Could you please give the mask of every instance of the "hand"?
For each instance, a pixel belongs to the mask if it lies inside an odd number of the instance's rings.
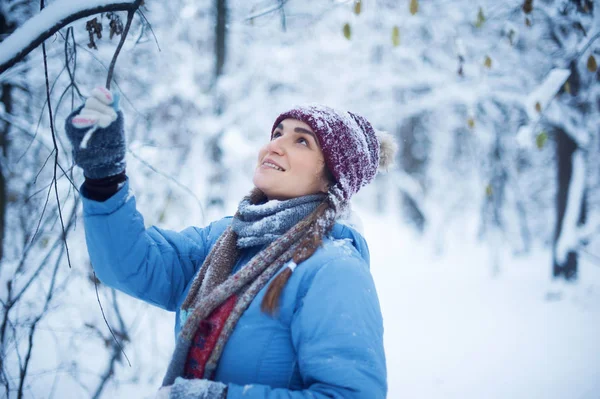
[[[118,96],[114,96],[111,92],[103,88],[99,87],[94,89],[90,97],[86,100],[85,105],[74,112],[67,118],[65,129],[72,146],[72,150],[75,163],[82,168],[86,177],[96,179],[117,175],[125,170],[125,159],[126,146],[123,125],[123,118],[122,113],[118,111]]]
[[[173,385],[168,387],[169,389],[169,399],[225,399],[227,396],[227,385],[219,382],[202,379],[186,379],[178,377]],[[162,397],[157,397],[157,399],[162,399]]]

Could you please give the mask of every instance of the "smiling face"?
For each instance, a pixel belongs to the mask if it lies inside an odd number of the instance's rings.
[[[273,131],[270,142],[259,151],[258,162],[253,178],[253,182],[256,187],[263,191],[269,200],[273,199],[284,200],[321,192],[327,192],[329,183],[325,175],[325,163],[322,151],[314,133],[306,123],[295,119],[285,119]]]

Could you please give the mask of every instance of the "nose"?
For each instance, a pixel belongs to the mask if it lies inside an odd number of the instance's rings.
[[[267,149],[269,153],[275,153],[279,155],[283,155],[284,151],[284,147],[283,144],[282,139],[283,138],[279,137],[270,141],[267,146]]]

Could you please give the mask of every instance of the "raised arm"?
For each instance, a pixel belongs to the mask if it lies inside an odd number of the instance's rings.
[[[102,282],[136,297],[169,310],[176,310],[186,286],[202,263],[210,246],[207,239],[211,227],[203,229],[190,228],[180,233],[155,228],[145,229],[142,215],[136,210],[135,199],[130,193],[125,172],[125,162],[126,144],[123,125],[123,116],[118,107],[118,101],[107,89],[97,88],[86,101],[85,105],[74,112],[67,118],[65,128],[72,147],[74,162],[82,168],[86,179],[81,190],[83,199],[86,240],[93,267]]]

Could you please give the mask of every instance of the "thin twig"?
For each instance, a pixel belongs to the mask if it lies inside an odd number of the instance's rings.
[[[40,174],[41,174],[47,163],[54,153],[55,150],[53,149],[49,154],[42,165],[39,170],[34,177],[32,181],[33,184],[35,185]]]
[[[28,348],[24,363],[21,372],[18,394],[18,398],[22,398],[23,389],[25,378],[27,375],[27,371],[33,349],[33,339],[38,323],[47,312],[51,301],[53,297],[57,274],[59,266],[66,248],[65,246],[61,247],[61,251],[57,257],[51,279],[50,285],[48,289],[48,293],[46,295],[44,306],[39,315],[35,319],[31,326],[29,337]],[[72,216],[76,214],[77,207],[75,203]]]
[[[44,217],[49,201],[50,194],[52,190],[52,185],[51,183],[48,187],[47,195],[45,200],[39,220],[35,231],[30,242],[30,247],[33,246],[34,243],[40,228],[40,226]],[[22,266],[20,263],[18,270]],[[29,248],[25,248],[25,250],[28,250]]]
[[[29,279],[23,286],[10,302],[10,306],[17,302],[20,298],[26,291],[31,285],[35,279],[48,263],[55,250],[60,247],[61,242],[63,238],[60,238],[55,241],[50,249],[45,256],[40,262],[37,268],[33,273]],[[76,218],[77,210],[79,199],[76,199],[74,203],[68,223],[66,228],[67,232],[71,230],[75,222]]]
[[[580,247],[580,252],[586,255],[592,259],[599,263],[594,263],[600,266],[600,256],[591,253],[585,249],[581,248]]]
[[[26,123],[18,121],[14,116],[5,112],[0,111],[0,119],[10,124],[14,127],[19,130],[34,141],[36,141],[51,152],[52,148],[48,144],[44,142],[35,135],[31,131],[36,129],[32,126],[26,126]]]
[[[41,318],[40,314],[34,321],[31,326],[28,339],[28,350],[25,358],[25,362],[24,366],[20,369],[20,378],[17,396],[18,399],[23,399],[23,393],[24,383],[30,359],[33,346],[33,336],[34,336],[37,324]]]
[[[142,1],[143,0],[136,0],[132,8],[128,11],[127,20],[124,30],[121,34],[121,38],[112,59],[109,67],[107,79],[106,84],[106,89],[110,91],[110,85],[118,56],[123,46],[130,28],[135,12],[139,7]]]
[[[130,366],[131,366],[130,360],[129,359],[124,351],[123,347],[121,345],[118,341],[112,329],[109,324],[107,319],[102,305],[100,300],[98,288],[98,282],[99,280],[97,279],[95,271],[93,271],[94,282],[96,295],[97,300],[100,307],[102,316],[116,344],[127,360]]]
[[[152,26],[141,9],[138,9],[138,13],[139,12],[146,23],[146,24],[150,30],[155,40],[155,42],[160,53],[162,51],[158,42],[158,40],[153,30]]]
[[[42,107],[35,130],[34,137],[34,139],[37,137],[38,131],[42,121],[44,113],[44,109],[47,105],[48,99],[46,98]],[[16,163],[19,163],[25,155],[28,152],[32,145],[34,140],[32,139],[32,140],[27,146],[23,152],[17,159]],[[63,67],[61,71],[59,73],[54,81],[50,90],[51,93],[53,93],[55,85],[62,74],[66,69],[66,67]]]
[[[285,0],[279,0],[280,6],[281,21],[282,27],[283,32],[286,32],[287,28],[286,18],[285,9],[284,11]]]
[[[61,205],[58,190],[57,172],[58,164],[58,148],[54,126],[51,102],[50,93],[50,86],[48,74],[48,69],[45,42],[43,42],[42,46],[46,87],[47,102],[49,114],[50,125],[55,153],[55,160],[53,178],[57,206],[61,224],[63,237],[69,268],[71,268],[71,264],[69,251],[66,236],[64,221],[62,215]],[[43,8],[44,1],[42,0],[41,3],[41,7]]]
[[[246,17],[245,20],[248,21],[252,20],[259,17],[269,14],[282,8],[289,0],[282,0],[284,1],[279,1],[277,5],[269,7],[263,10],[257,12]]]
[[[168,175],[165,173],[157,169],[156,168],[131,150],[128,150],[129,155],[130,154],[144,165],[154,172],[162,176],[171,181],[181,188],[193,197],[198,205],[201,212],[202,223],[204,223],[205,213],[202,203],[198,197],[186,186],[173,177]]]
[[[6,367],[4,367],[3,361],[4,360],[0,359],[0,370],[2,374],[0,380],[4,386],[5,390],[6,396],[7,398],[10,388],[8,375],[6,373]]]
[[[76,57],[76,51],[75,40],[73,34],[73,27],[68,27],[66,33],[64,50],[65,54],[65,64],[71,83],[67,88],[67,89],[73,86],[76,90],[81,100],[83,97],[75,81]],[[73,45],[71,48],[71,55],[69,58],[69,36],[73,36]],[[70,60],[73,60],[73,72],[69,65]]]
[[[94,394],[92,395],[92,399],[98,399],[101,395],[106,383],[113,374],[116,362],[119,358],[122,352],[131,368],[131,364],[121,345],[119,343],[115,335],[111,329],[110,331],[116,344],[117,345],[113,345],[112,355],[106,370],[102,376],[99,384]],[[124,340],[127,340],[126,335],[125,326],[118,307],[118,303],[116,299],[115,290],[111,288],[112,300],[115,311],[121,330],[120,334]],[[94,281],[96,285],[96,293],[98,293],[96,279],[94,274]],[[97,295],[98,301],[100,301],[98,296]],[[106,322],[106,323],[108,327],[108,322]]]
[[[10,309],[12,300],[12,281],[11,284],[7,284],[8,291],[6,303],[3,307],[4,307],[4,313],[2,323],[0,327],[0,362],[3,362],[3,359],[5,359],[5,348],[6,350],[5,339],[6,329],[8,325],[8,313]],[[4,370],[4,366],[0,369]]]
[[[137,115],[143,116],[140,111],[136,108],[134,104],[128,96],[121,90],[117,80],[113,77],[113,82],[119,90],[122,99],[124,99],[129,105]],[[90,50],[84,46],[77,44],[77,47],[86,52],[100,65],[108,72],[108,67]]]
[[[78,86],[75,80],[75,75],[77,67],[77,44],[74,37],[74,31],[72,27],[68,27],[65,39],[65,61],[71,82],[67,89],[70,87],[71,89],[71,112],[74,108],[75,92],[76,90],[80,100],[82,102],[85,98],[80,91]],[[68,57],[69,41],[70,36],[72,40],[71,50],[71,54],[70,58]],[[70,59],[73,63],[73,70],[70,69],[69,64]]]
[[[60,180],[64,176],[78,193],[79,191],[72,178],[67,172],[70,172],[75,168],[72,166],[68,169],[65,171],[59,163],[59,168],[60,168],[63,174],[57,178]],[[51,182],[30,195],[30,196],[26,198],[25,202],[29,201],[30,200],[34,197],[43,192],[49,187],[51,187],[53,183]]]
[[[597,32],[584,46],[581,51],[579,51],[575,58],[577,60],[584,54],[594,41],[600,38],[600,32]],[[600,12],[600,11],[596,10],[594,11],[596,12]]]

